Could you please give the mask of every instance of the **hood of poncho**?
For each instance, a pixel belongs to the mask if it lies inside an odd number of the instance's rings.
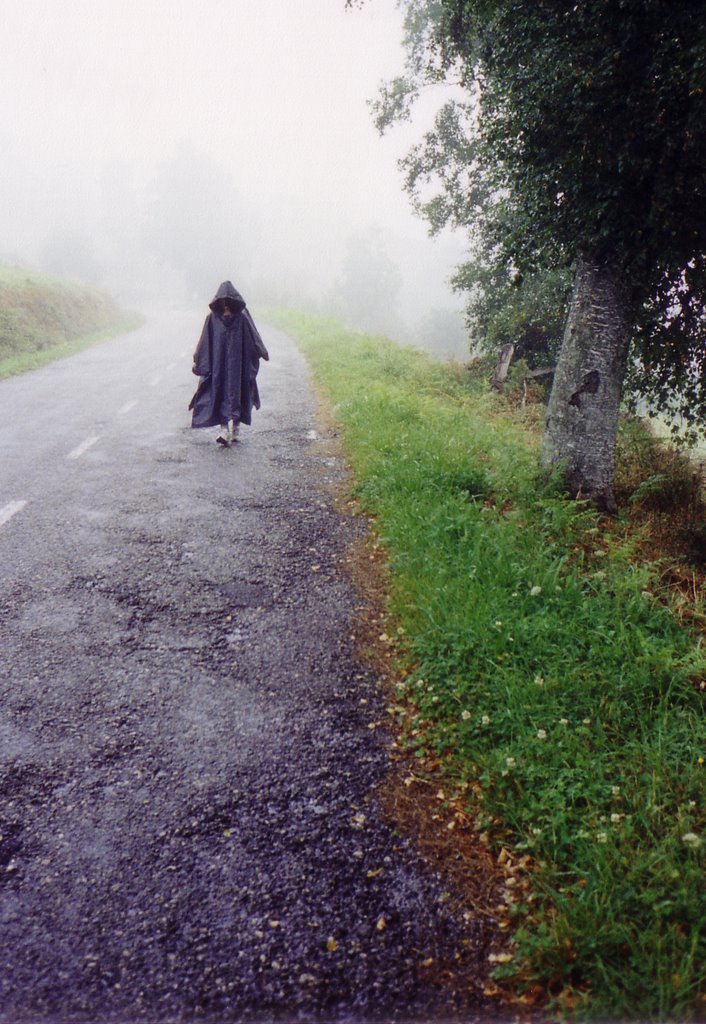
[[[230,301],[235,308],[235,312],[240,312],[245,309],[246,303],[242,296],[230,281],[224,281],[219,287],[213,299],[209,304],[209,308],[215,313],[220,313],[222,302],[226,299]]]

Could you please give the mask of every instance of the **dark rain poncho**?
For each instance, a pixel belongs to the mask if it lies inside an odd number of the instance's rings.
[[[256,379],[261,358],[267,360],[269,356],[242,297],[229,280],[222,283],[209,306],[212,311],[207,317],[194,356],[193,372],[202,379],[189,406],[193,411],[192,428],[202,428],[227,424],[230,420],[250,426],[252,408],[260,409],[260,402]],[[234,316],[223,316],[222,305],[226,298],[235,310]]]

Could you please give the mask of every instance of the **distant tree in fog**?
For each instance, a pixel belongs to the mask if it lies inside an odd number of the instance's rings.
[[[398,309],[398,300],[403,278],[398,267],[388,255],[381,229],[371,228],[365,232],[351,236],[347,242],[340,276],[333,290],[332,297],[333,312],[342,317],[353,326],[382,331],[391,331],[399,320]]]
[[[40,262],[43,269],[57,276],[74,278],[92,285],[101,284],[103,273],[102,266],[90,241],[78,231],[70,228],[58,228],[52,232],[40,256]]]
[[[417,328],[415,341],[420,347],[439,356],[464,360],[469,358],[469,334],[465,323],[463,310],[433,307],[422,317]]]
[[[230,277],[239,280],[239,269],[252,257],[253,233],[247,208],[240,198],[229,174],[209,158],[190,145],[184,145],[174,158],[162,164],[151,185],[144,226],[145,246],[164,264],[182,275],[188,296],[210,296],[219,280]]]

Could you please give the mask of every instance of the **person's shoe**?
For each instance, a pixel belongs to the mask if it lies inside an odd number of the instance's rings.
[[[228,441],[231,442],[238,440],[239,428],[239,423],[231,419],[228,424]]]
[[[220,431],[216,438],[216,442],[221,445],[225,447],[230,447],[230,430],[224,426]]]

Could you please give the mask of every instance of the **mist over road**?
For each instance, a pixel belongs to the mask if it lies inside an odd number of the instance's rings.
[[[358,599],[342,571],[347,545],[364,527],[338,514],[328,487],[343,467],[321,438],[304,361],[284,334],[262,330],[272,360],[260,367],[261,410],[231,450],[214,444],[215,431],[191,431],[186,407],[196,382],[189,370],[204,311],[163,309],[136,332],[0,386],[0,1021],[93,1021],[450,1019],[463,1006],[463,1020],[472,1020],[460,978],[439,982],[444,964],[462,972],[476,942],[472,924],[459,925],[447,909],[441,885],[379,814],[371,794],[386,775],[385,741],[367,725],[385,714],[373,677],[355,661],[350,633]]]

